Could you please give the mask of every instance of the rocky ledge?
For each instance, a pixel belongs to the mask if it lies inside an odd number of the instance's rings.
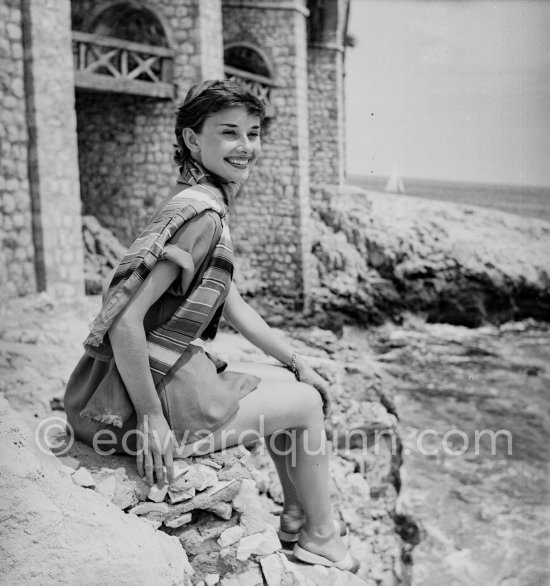
[[[316,265],[317,283],[312,292],[313,302],[312,312],[317,323],[334,328],[343,323],[382,323],[387,317],[397,321],[407,311],[421,315],[431,322],[442,322],[473,327],[489,322],[500,322],[530,318],[550,321],[550,222],[473,206],[426,200],[417,197],[365,191],[355,187],[335,188],[314,186],[311,195],[315,229],[313,248]]]
[[[326,429],[332,441],[331,486],[335,515],[349,526],[349,549],[363,564],[358,575],[298,563],[279,541],[276,532],[282,502],[280,486],[270,461],[260,442],[251,453],[237,448],[179,462],[179,478],[164,492],[150,491],[136,473],[134,458],[119,456],[101,456],[77,441],[67,451],[61,398],[66,381],[79,355],[87,318],[92,316],[99,301],[91,297],[63,306],[42,295],[14,300],[3,310],[0,349],[1,390],[9,401],[0,403],[1,478],[0,485],[3,529],[1,543],[3,564],[1,580],[7,583],[112,584],[237,584],[254,585],[307,584],[365,584],[369,586],[407,584],[410,578],[410,553],[419,536],[414,523],[399,511],[401,445],[396,416],[385,375],[363,346],[337,338],[332,332],[316,328],[295,328],[280,335],[291,336],[297,349],[331,382],[335,401]],[[227,361],[268,360],[259,351],[226,328],[208,348]],[[54,456],[44,445],[52,447],[59,457]]]

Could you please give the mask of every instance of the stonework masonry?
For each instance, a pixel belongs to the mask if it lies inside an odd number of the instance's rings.
[[[70,0],[22,0],[24,29],[25,87],[29,141],[29,183],[33,214],[33,227],[35,250],[35,264],[38,287],[59,296],[72,296],[84,292],[82,263],[83,253],[76,134],[76,124],[72,62],[70,16]]]
[[[93,215],[125,244],[130,244],[146,223],[177,177],[177,170],[172,162],[174,138],[173,129],[175,120],[176,104],[171,101],[153,101],[149,98],[136,96],[77,92],[77,105],[80,172],[84,213]],[[168,40],[175,50],[174,75],[178,103],[182,100],[190,85],[208,77],[222,77],[221,10],[219,2],[210,0],[153,0],[148,5],[162,20],[170,32]],[[87,20],[81,14],[89,8],[87,0],[80,3],[73,1],[73,27],[83,27]]]
[[[22,33],[22,14],[19,0],[1,0],[0,5],[0,220],[0,302],[10,297],[32,293],[36,288],[34,265],[34,248],[32,240],[32,217],[28,173],[28,132],[26,122]]]
[[[308,55],[309,103],[309,129],[311,158],[310,167],[310,176],[312,184],[325,184],[342,185],[344,181],[344,126],[343,55],[343,47],[317,46],[309,48]]]
[[[263,137],[263,154],[251,178],[241,191],[236,201],[232,228],[236,245],[238,276],[242,282],[241,288],[247,293],[260,294],[266,289],[287,298],[288,302],[300,304],[303,299],[305,281],[302,274],[305,257],[309,252],[309,232],[307,228],[309,187],[309,158],[307,108],[307,58],[305,5],[302,10],[274,8],[271,2],[235,2],[227,1],[223,3],[224,44],[243,42],[261,48],[267,56],[279,87],[273,89],[271,96],[275,111],[275,120]]]
[[[310,188],[313,184],[338,185],[343,181],[343,54],[333,48],[342,46],[343,15],[350,0],[103,0],[0,0],[0,81],[1,87],[0,140],[0,299],[45,290],[68,297],[83,293],[82,214],[92,214],[126,245],[135,238],[175,180],[178,171],[172,161],[175,112],[190,86],[203,79],[224,78],[224,46],[238,44],[257,48],[272,73],[271,101],[275,115],[263,134],[263,155],[249,182],[238,195],[231,223],[237,258],[237,282],[244,294],[280,296],[288,307],[307,307],[309,292],[315,277],[311,259]],[[120,9],[134,11],[151,18],[165,35],[162,45],[173,51],[173,101],[166,93],[159,97],[122,93],[106,83],[101,91],[75,83],[71,31],[108,37],[109,19],[102,21],[103,30],[93,28],[103,15]],[[105,67],[94,75],[108,75]],[[123,39],[141,41],[139,35]]]

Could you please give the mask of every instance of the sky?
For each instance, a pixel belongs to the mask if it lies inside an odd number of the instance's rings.
[[[351,0],[349,32],[356,38],[357,45],[346,52],[346,122],[347,172],[351,174],[388,176],[396,168],[402,177],[542,186],[550,187],[550,0]]]

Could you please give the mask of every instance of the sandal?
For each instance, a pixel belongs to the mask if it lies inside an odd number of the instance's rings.
[[[347,551],[345,556],[340,560],[335,562],[324,556],[313,553],[305,549],[296,543],[294,547],[293,554],[298,560],[311,565],[321,565],[327,567],[333,567],[340,570],[357,573],[361,564]]]
[[[296,543],[298,540],[300,531],[303,525],[295,532],[291,532],[285,531],[279,527],[278,532],[278,536],[280,540],[289,543]],[[334,527],[336,532],[342,537],[347,535],[348,531],[347,525],[343,521],[339,521],[334,518]]]

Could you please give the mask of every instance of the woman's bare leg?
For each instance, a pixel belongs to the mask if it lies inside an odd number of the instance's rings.
[[[293,532],[298,531],[303,524],[304,512],[295,486],[287,470],[287,461],[291,459],[290,451],[291,447],[289,435],[284,433],[275,433],[265,438],[265,446],[273,461],[282,487],[284,502],[281,518],[284,529]],[[259,376],[262,380],[282,384],[296,382],[295,375],[283,367],[250,363],[233,363],[228,366],[228,371],[243,372]]]
[[[201,454],[254,440],[261,436],[268,437],[280,430],[288,430],[290,434],[291,448],[285,457],[287,474],[293,484],[306,516],[306,526],[300,537],[300,543],[308,549],[335,561],[342,559],[346,551],[345,544],[339,536],[335,535],[331,508],[328,477],[328,459],[321,397],[313,387],[295,381],[271,382],[266,371],[262,377],[260,370],[254,370],[263,380],[256,389],[241,400],[239,412],[230,423],[218,430],[210,437],[185,447],[183,455]]]

